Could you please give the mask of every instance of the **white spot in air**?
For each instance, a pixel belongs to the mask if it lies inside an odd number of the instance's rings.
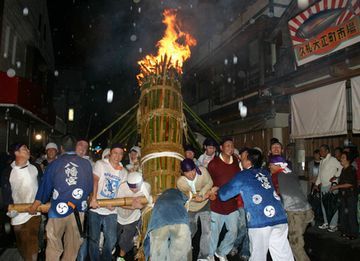
[[[135,41],[137,40],[137,36],[133,34],[133,35],[130,36],[130,40],[134,42]]]
[[[9,78],[13,78],[16,74],[16,71],[14,69],[10,68],[7,70],[7,75]]]
[[[138,13],[141,13],[141,7],[138,8]]]
[[[238,57],[234,55],[233,58],[233,64],[237,64],[238,60]]]
[[[247,107],[246,106],[242,106],[240,109],[240,115],[243,119],[244,118],[247,116]]]
[[[92,25],[90,23],[89,28],[92,28]]]
[[[224,62],[225,65],[228,65],[228,59],[225,59]]]
[[[22,62],[18,61],[16,63],[17,68],[20,68],[21,67],[21,63]]]
[[[139,53],[142,53],[143,50],[140,46],[139,51]]]
[[[57,77],[58,77],[59,73],[56,69],[54,72],[54,76]]]
[[[29,14],[29,9],[25,7],[23,10],[23,15],[26,16]]]
[[[231,77],[228,77],[227,82],[230,83],[231,83],[232,80]]]
[[[298,0],[297,2],[299,10],[300,9],[304,9],[308,7],[309,5],[309,0]]]
[[[107,102],[110,103],[113,101],[113,91],[112,90],[108,90],[107,95]]]

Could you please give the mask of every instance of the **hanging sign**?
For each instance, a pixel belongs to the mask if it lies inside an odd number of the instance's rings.
[[[289,21],[288,25],[297,63],[299,65],[307,63],[356,43],[360,42],[360,1],[356,0],[321,0]]]

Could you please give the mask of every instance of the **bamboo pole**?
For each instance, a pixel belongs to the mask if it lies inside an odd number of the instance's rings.
[[[212,131],[200,117],[196,115],[188,105],[184,102],[183,101],[183,106],[185,111],[189,113],[193,118],[202,128],[204,130],[214,139],[218,142],[220,142],[220,138]]]
[[[99,133],[91,139],[90,140],[89,142],[93,142],[95,140],[99,137],[109,129],[115,124],[129,113],[134,109],[137,108],[138,104],[137,102],[133,107],[131,107],[128,111],[123,114],[118,118],[110,124]]]
[[[105,207],[109,206],[116,207],[127,206],[131,206],[134,198],[132,197],[123,197],[125,198],[104,199],[98,199],[97,202],[98,203],[100,207]],[[19,212],[19,213],[24,212],[28,212],[29,209],[32,204],[28,204],[10,204],[8,208],[8,212],[13,210]],[[47,213],[50,208],[50,203],[46,203],[39,206],[37,209],[38,212],[42,212]],[[140,203],[144,205],[148,203],[146,197],[142,196],[140,200]],[[153,201],[155,201],[156,197],[153,197]]]

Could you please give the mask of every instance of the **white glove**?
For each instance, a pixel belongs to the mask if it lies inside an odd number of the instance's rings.
[[[15,210],[12,210],[8,212],[7,211],[6,215],[11,218],[12,218],[16,217],[19,213]]]

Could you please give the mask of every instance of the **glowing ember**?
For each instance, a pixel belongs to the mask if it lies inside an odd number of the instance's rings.
[[[166,9],[163,14],[164,16],[163,23],[167,26],[163,38],[157,43],[158,51],[156,56],[152,55],[148,55],[140,61],[138,61],[141,71],[137,76],[140,86],[147,75],[154,74],[158,73],[158,67],[161,67],[162,64],[165,64],[167,68],[166,69],[174,68],[180,74],[182,74],[183,63],[189,58],[191,54],[190,47],[196,45],[196,41],[189,33],[181,31],[180,26],[176,20],[176,10],[170,9]]]

